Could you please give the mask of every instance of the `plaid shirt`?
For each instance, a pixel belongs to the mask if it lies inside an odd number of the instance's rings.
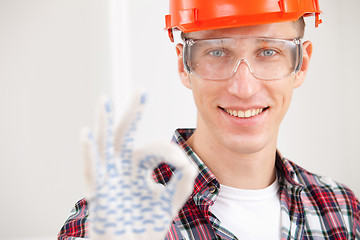
[[[353,193],[347,188],[328,178],[312,174],[288,160],[277,154],[276,165],[280,183],[279,195],[281,203],[282,239],[330,239],[334,240],[347,239],[355,239],[360,240],[360,203]],[[195,181],[194,192],[174,220],[165,239],[170,240],[190,240],[238,239],[230,231],[222,227],[220,221],[209,211],[209,207],[215,202],[220,190],[220,185],[216,178],[190,147],[186,141],[194,131],[193,129],[182,129],[175,132],[173,139],[199,167],[199,174]],[[78,202],[59,233],[58,240],[72,240],[86,237],[88,209],[86,200],[82,199]],[[167,164],[161,164],[154,172],[154,178],[158,183],[166,184],[174,171]]]

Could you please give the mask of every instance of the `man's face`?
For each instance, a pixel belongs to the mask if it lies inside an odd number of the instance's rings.
[[[181,44],[177,44],[178,62],[178,68],[183,84],[187,87],[192,90],[195,103],[198,111],[197,122],[197,130],[195,134],[220,148],[226,150],[243,154],[249,154],[261,151],[266,148],[276,148],[276,143],[279,127],[282,120],[286,113],[292,98],[293,89],[301,85],[305,77],[312,50],[312,46],[310,42],[305,42],[303,52],[303,62],[302,69],[297,73],[282,79],[276,80],[261,80],[253,76],[248,67],[245,63],[240,64],[234,76],[228,79],[222,80],[211,80],[203,79],[193,74],[188,74],[184,69],[182,58],[182,54],[183,48]],[[217,38],[239,36],[251,36],[290,39],[296,39],[299,34],[297,29],[292,22],[286,22],[227,29],[200,31],[187,34],[187,38],[202,39]],[[228,112],[240,112],[241,117],[233,116]]]

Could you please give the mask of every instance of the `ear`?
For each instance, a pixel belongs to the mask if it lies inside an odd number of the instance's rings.
[[[299,72],[296,74],[295,79],[294,88],[301,86],[305,79],[306,74],[309,68],[309,66],[310,60],[312,55],[313,47],[312,43],[309,41],[307,41],[303,43],[303,59],[302,66]]]
[[[190,89],[191,89],[191,82],[189,77],[189,73],[185,70],[183,60],[183,45],[179,43],[179,44],[176,45],[177,60],[178,68],[178,72],[180,76],[180,78],[184,86]]]

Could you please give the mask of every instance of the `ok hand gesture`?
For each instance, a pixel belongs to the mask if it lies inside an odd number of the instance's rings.
[[[89,130],[84,131],[83,142],[83,153],[85,162],[86,178],[90,190],[89,207],[89,234],[92,240],[140,240],[145,239],[160,240],[164,238],[173,219],[191,194],[194,184],[194,180],[198,173],[197,169],[176,145],[169,143],[154,143],[142,149],[134,150],[134,138],[138,122],[141,118],[143,108],[146,101],[144,94],[138,94],[125,115],[123,121],[114,128],[113,117],[113,108],[109,99],[105,98],[101,99],[98,115],[96,136]],[[155,183],[152,177],[153,169],[163,162],[167,163],[176,168],[175,172],[166,186]]]

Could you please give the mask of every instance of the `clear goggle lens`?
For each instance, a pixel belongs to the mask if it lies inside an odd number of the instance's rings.
[[[234,75],[241,64],[243,63],[247,64],[252,74],[257,78],[264,80],[272,80],[284,78],[299,71],[302,63],[302,45],[300,39],[289,40],[257,37],[238,37],[234,38],[208,39],[197,40],[191,39],[185,39],[184,54],[183,58],[185,69],[189,72],[205,79],[212,80],[222,80],[230,78]]]

